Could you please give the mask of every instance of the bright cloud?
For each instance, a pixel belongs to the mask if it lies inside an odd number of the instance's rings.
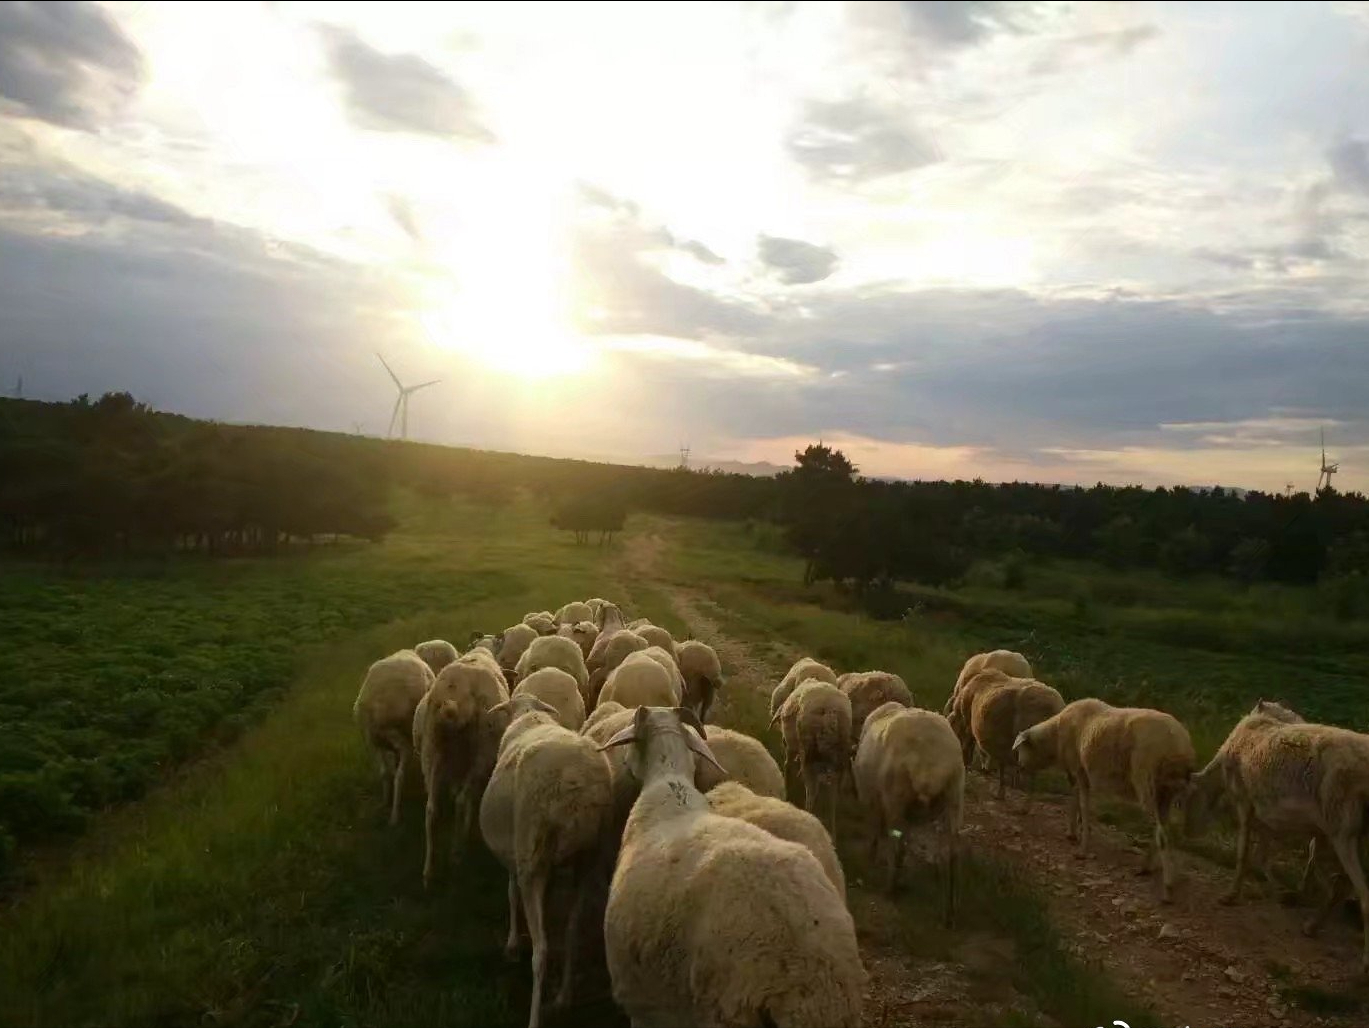
[[[1369,485],[1369,290],[1368,20],[1363,5],[892,3],[7,5],[0,17],[0,379],[50,397],[125,387],[165,407],[220,417],[382,431],[390,400],[374,351],[442,384],[414,403],[414,434],[455,443],[632,457],[690,441],[697,453],[784,462],[797,442],[823,435],[875,474],[1208,483],[1274,488],[1308,477],[1324,426],[1348,487]]]

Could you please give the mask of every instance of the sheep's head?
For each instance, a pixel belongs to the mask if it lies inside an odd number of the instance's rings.
[[[689,778],[693,779],[694,756],[700,757],[726,776],[726,771],[705,744],[706,729],[693,711],[685,707],[651,707],[641,706],[636,709],[632,724],[620,731],[598,748],[602,751],[619,746],[633,746],[627,761],[629,772],[640,781],[644,781],[647,752],[649,748],[666,746],[683,749],[667,756],[666,763],[680,771],[690,768]]]
[[[1035,771],[1049,766],[1054,760],[1053,748],[1046,745],[1041,730],[1042,726],[1038,725],[1020,732],[1014,741],[1013,750],[1019,766],[1028,771]]]
[[[480,715],[477,730],[475,763],[481,778],[488,779],[496,763],[503,738],[512,723],[524,715],[535,712],[549,715],[554,719],[559,718],[556,709],[534,695],[522,693],[492,707]]]
[[[1183,809],[1183,824],[1184,834],[1190,837],[1196,837],[1206,832],[1223,794],[1223,783],[1220,769],[1211,767],[1190,775],[1188,783],[1179,801]]]
[[[1304,719],[1290,708],[1279,702],[1260,699],[1251,711],[1251,715],[1267,717],[1285,723],[1303,723]]]

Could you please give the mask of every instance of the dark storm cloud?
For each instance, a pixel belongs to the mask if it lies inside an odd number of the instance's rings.
[[[790,134],[786,144],[791,155],[813,179],[849,183],[855,183],[907,171],[940,161],[941,157],[935,145],[897,113],[861,98],[837,101],[811,101],[806,104],[803,118]]]
[[[839,259],[836,251],[801,240],[761,235],[758,240],[759,257],[785,284],[804,284],[820,281],[830,276],[836,268]]]
[[[0,4],[0,113],[6,110],[68,127],[92,129],[119,110],[137,90],[142,76],[142,58],[105,10],[90,2],[16,2]]]
[[[474,103],[466,91],[433,65],[412,53],[389,54],[375,49],[348,30],[334,26],[320,26],[332,69],[342,84],[348,112],[354,123],[366,129],[421,133],[488,143],[495,137],[480,120]]]

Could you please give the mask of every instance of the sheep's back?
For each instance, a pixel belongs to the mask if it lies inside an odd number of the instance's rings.
[[[740,782],[724,782],[708,793],[708,800],[715,813],[740,819],[763,829],[776,837],[803,845],[817,858],[829,880],[841,895],[845,896],[845,877],[830,837],[822,823],[815,816],[776,797],[759,795]]]
[[[851,916],[817,860],[805,846],[776,838],[753,824],[709,813],[701,813],[634,834],[632,818],[613,880],[604,926],[615,997],[624,1005],[662,1003],[693,1012],[692,1023],[756,1024],[760,1010],[792,996],[848,997],[854,988],[857,1011],[863,979]],[[812,1023],[848,1024],[844,1001],[836,1018]]]
[[[707,742],[710,750],[732,780],[738,782],[756,794],[784,799],[785,787],[783,774],[775,760],[760,741],[743,733],[710,725],[707,729]],[[695,784],[700,791],[707,792],[726,780],[718,770],[700,758],[696,763]]]

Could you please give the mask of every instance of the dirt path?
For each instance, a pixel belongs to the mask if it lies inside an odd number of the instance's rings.
[[[1008,861],[1033,882],[1074,955],[1105,970],[1120,987],[1176,1025],[1356,1025],[1366,1020],[1357,1002],[1366,996],[1358,973],[1359,927],[1334,919],[1317,939],[1307,939],[1299,931],[1306,909],[1290,909],[1260,895],[1262,883],[1254,883],[1241,907],[1224,907],[1217,902],[1229,883],[1231,871],[1184,851],[1176,855],[1181,875],[1173,904],[1160,904],[1155,881],[1135,874],[1141,855],[1125,832],[1095,823],[1093,858],[1081,862],[1064,836],[1065,809],[1058,796],[1027,797],[1015,789],[998,802],[987,779],[974,774],[969,782],[966,832],[969,845]],[[849,895],[871,981],[866,1010],[867,1024],[983,1025],[1000,1022],[1009,1010],[1040,1018],[1029,999],[1015,992],[1004,968],[1011,967],[1013,944],[1010,939],[968,936],[949,963],[913,962],[900,945],[899,911],[881,894],[856,885]],[[662,580],[657,568],[667,541],[654,533],[629,537],[621,559],[624,575],[663,593],[695,636],[713,645],[728,672],[729,688],[721,694],[714,719],[729,721],[728,694],[744,688],[768,691],[802,651],[787,640],[773,639],[757,647],[729,638],[719,629],[715,600]],[[1290,1001],[1281,991],[1291,985],[1312,992],[1311,1011]]]

